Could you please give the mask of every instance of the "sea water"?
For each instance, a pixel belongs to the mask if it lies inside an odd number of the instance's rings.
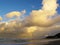
[[[56,41],[60,40],[60,39],[46,39],[34,40],[36,39],[32,40],[27,40],[15,39],[17,40],[11,39],[4,39],[2,40],[1,38],[0,43],[0,45],[46,45],[50,43],[48,42]]]

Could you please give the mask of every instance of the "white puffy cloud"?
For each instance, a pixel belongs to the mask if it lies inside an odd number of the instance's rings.
[[[42,9],[36,10],[32,10],[32,12],[31,12],[29,17],[27,19],[27,23],[30,23],[30,25],[34,25],[37,26],[35,25],[44,26],[50,26],[56,23],[57,22],[59,22],[57,20],[60,18],[56,17],[53,19],[49,18],[56,15],[55,14],[58,12],[56,10],[58,6],[57,0],[50,0],[46,1],[48,0],[43,0],[42,3],[43,4]],[[59,17],[60,17],[60,16],[59,15]],[[56,20],[57,21],[55,21],[55,20]]]
[[[26,10],[21,11],[22,14],[25,14],[26,12]]]

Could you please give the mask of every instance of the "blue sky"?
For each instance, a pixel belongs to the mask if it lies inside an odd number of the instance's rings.
[[[42,4],[40,3],[43,1],[39,0],[0,0],[0,15],[3,15],[9,12],[14,11],[20,11],[25,9],[27,11],[27,15],[31,10],[36,10],[41,8]]]
[[[7,13],[13,11],[20,11],[25,9],[27,11],[26,15],[28,15],[32,10],[36,10],[41,9],[42,5],[42,0],[0,0],[0,16],[3,16]],[[60,8],[59,6],[57,10],[58,12],[59,14],[60,12]],[[58,0],[59,5],[60,4],[60,0]]]

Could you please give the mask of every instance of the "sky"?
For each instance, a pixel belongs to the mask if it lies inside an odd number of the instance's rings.
[[[13,11],[17,11],[26,10],[28,15],[29,13],[29,12],[35,9],[36,10],[40,9],[42,5],[42,3],[41,5],[42,0],[0,0],[0,11],[1,9],[0,14],[1,16],[4,15],[9,12]]]
[[[2,16],[9,12],[13,11],[17,11],[26,10],[27,11],[26,15],[28,15],[32,10],[36,10],[41,9],[42,5],[42,0],[0,0],[0,15]],[[60,13],[59,10],[60,12],[60,7],[56,10],[58,10],[58,13]],[[60,0],[58,0],[59,5],[60,4]]]
[[[18,38],[22,37],[20,38],[25,37],[29,37],[27,38],[31,37],[33,38],[34,37],[39,38],[37,37],[42,37],[57,34],[55,33],[60,33],[60,0],[0,0],[0,35],[1,33],[0,37],[18,37]]]

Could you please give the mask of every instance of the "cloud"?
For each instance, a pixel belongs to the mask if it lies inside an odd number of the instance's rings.
[[[42,9],[46,11],[50,11],[51,12],[52,10],[53,15],[55,13],[58,6],[57,1],[58,0],[50,0],[46,1],[48,0],[43,0],[42,5],[43,3],[43,5]]]
[[[15,21],[5,22],[0,24],[0,35],[1,33],[0,37],[9,37],[14,38],[12,37],[18,38],[22,38],[20,37],[18,36],[22,36],[21,35],[26,33],[26,29],[25,31],[23,27],[22,29],[22,25],[21,22],[18,21],[18,23],[15,19]]]
[[[7,19],[8,18],[19,17],[22,15],[24,15],[26,12],[26,10],[24,10],[20,12],[18,11],[13,11],[6,14]]]
[[[17,11],[12,11],[14,12],[11,12],[7,14],[6,15],[7,18],[11,18],[15,16],[17,17],[21,16],[21,12]]]
[[[59,28],[60,29],[60,16],[56,16],[57,12],[56,10],[58,6],[58,4],[57,4],[57,0],[43,0],[42,3],[43,5],[41,9],[38,10],[32,10],[32,12],[30,13],[31,14],[23,19],[22,21],[21,20],[13,20],[13,21],[5,22],[5,23],[2,23],[0,25],[1,28],[0,28],[0,34],[2,34],[0,36],[3,37],[4,36],[4,37],[18,37],[18,38],[25,38],[26,37],[26,38],[41,38],[41,37],[45,37],[46,35],[54,35],[55,34],[58,33],[58,30],[60,32]],[[20,12],[19,11],[14,11],[7,14],[6,15],[7,18],[12,18],[13,17],[16,16],[16,17],[20,17],[22,15],[26,13],[26,10],[24,10]],[[53,18],[53,16],[55,17]],[[59,26],[58,23],[59,23]],[[53,34],[53,33],[55,33]],[[7,35],[8,34],[8,36]],[[3,36],[2,36],[3,35]],[[4,35],[5,35],[5,36]]]
[[[32,10],[32,13],[31,11],[30,15],[28,19],[29,21],[26,21],[32,25],[47,26],[53,25],[56,21],[54,20],[56,19],[52,19],[49,17],[55,16],[55,14],[58,12],[56,10],[58,6],[57,1],[58,0],[50,0],[46,1],[48,0],[43,0],[42,5],[43,3],[42,9],[36,10]],[[55,17],[55,18],[56,18],[57,17]],[[29,18],[30,18],[31,19],[29,19]]]
[[[3,19],[0,15],[0,21],[3,20]]]
[[[26,10],[21,11],[22,14],[25,14],[26,12]]]
[[[42,38],[42,37],[45,37],[46,35],[53,35],[57,33],[60,32],[60,25],[57,25],[56,24],[48,27],[41,27],[41,26],[24,26],[24,24],[22,24],[21,22],[14,20],[9,22],[2,23],[0,24],[0,33],[1,34],[0,37],[11,37],[11,38]],[[57,32],[55,33],[55,32]]]

